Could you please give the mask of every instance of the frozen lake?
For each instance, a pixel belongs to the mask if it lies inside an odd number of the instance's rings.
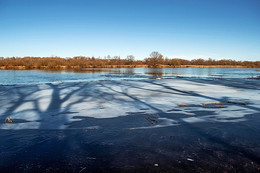
[[[95,69],[85,69],[74,71],[65,71],[29,70],[0,70],[0,85],[28,84],[35,84],[57,82],[82,82],[86,81],[107,80],[117,80],[126,79],[137,80],[161,78],[191,77],[196,78],[245,78],[260,77],[260,69],[238,68],[123,68],[103,69],[97,68]]]
[[[177,78],[173,79],[117,80],[47,84],[30,85],[0,86],[0,157],[0,172],[258,172],[260,165],[260,117],[260,89],[259,80],[251,80],[239,78],[208,79],[188,78]],[[8,115],[13,122],[4,122]]]

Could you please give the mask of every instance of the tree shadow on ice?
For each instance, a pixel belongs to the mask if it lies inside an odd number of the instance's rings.
[[[220,102],[228,102],[230,98],[225,96],[221,98],[219,98],[208,96],[194,92],[195,91],[183,91],[179,89],[177,89],[173,87],[165,85],[161,83],[159,83],[152,81],[146,81],[147,83],[152,84],[156,86],[159,86],[165,89],[174,91],[180,93],[181,93],[187,96],[191,96],[201,98],[207,99]],[[249,109],[251,109],[255,111],[260,111],[260,108],[249,105],[236,104],[238,105],[236,106],[245,107]],[[232,87],[236,87],[241,88],[237,86],[235,86],[237,85],[232,85]],[[257,88],[256,85],[254,89]],[[219,83],[218,85],[220,85]]]
[[[138,107],[140,110],[144,108],[157,113],[166,113],[166,111],[162,109],[155,104],[151,104],[136,94],[132,94],[131,89],[138,89],[142,93],[148,91],[152,93],[164,93],[173,97],[177,95],[186,96],[190,96],[196,98],[201,98],[221,102],[227,102],[230,98],[228,97],[216,98],[197,93],[193,91],[184,91],[152,80],[132,83],[121,81],[107,81],[92,83],[84,83],[60,85],[56,85],[50,84],[42,86],[38,85],[22,87],[17,87],[11,88],[10,95],[9,95],[11,102],[7,98],[3,98],[7,101],[8,107],[2,114],[2,120],[7,116],[14,115],[14,118],[18,114],[28,114],[28,118],[34,120],[37,128],[56,129],[65,128],[65,124],[69,123],[73,116],[81,113],[73,110],[73,106],[80,104],[86,105],[92,102],[99,103],[101,104],[111,102],[127,106]],[[223,117],[218,117],[218,115],[206,116],[201,115],[195,117],[206,121],[216,119],[214,120],[219,120]],[[175,109],[178,111],[184,111],[189,112],[192,114],[196,114],[194,108],[204,108],[199,105],[193,105],[188,108],[180,110],[179,108]],[[242,108],[260,112],[259,108],[249,105],[235,105]],[[224,118],[225,122],[235,122],[236,117],[224,117]],[[43,93],[46,89],[47,95],[42,94],[38,96],[40,90]],[[26,104],[30,104],[30,108],[20,109],[27,105]],[[41,105],[47,103],[47,105],[44,109]],[[147,83],[150,87],[145,87]],[[238,117],[237,120],[244,117]]]
[[[164,93],[173,97],[177,95],[184,96],[191,96],[195,98],[201,98],[221,102],[227,101],[231,98],[225,96],[217,98],[208,96],[191,91],[185,91],[151,80],[152,81],[125,83],[122,81],[104,81],[92,83],[85,83],[53,85],[53,84],[22,87],[7,88],[9,94],[4,96],[3,100],[8,100],[0,105],[8,105],[7,109],[3,111],[1,118],[5,118],[4,116],[14,114],[14,120],[16,115],[26,114],[32,112],[35,117],[34,123],[36,123],[38,131],[42,129],[58,129],[66,126],[67,130],[60,130],[65,137],[60,140],[56,140],[51,139],[53,143],[43,142],[42,150],[50,152],[45,146],[53,147],[60,151],[57,143],[66,140],[62,144],[62,148],[68,149],[80,153],[81,149],[91,145],[88,143],[81,144],[82,140],[85,142],[89,140],[96,144],[101,142],[119,144],[121,148],[128,149],[127,146],[132,146],[133,149],[140,149],[163,156],[167,156],[159,151],[164,151],[164,147],[169,149],[172,155],[174,152],[174,147],[184,145],[190,146],[189,152],[195,149],[194,153],[201,151],[214,153],[214,150],[220,150],[233,155],[240,155],[253,161],[259,164],[259,148],[258,144],[260,139],[258,134],[259,108],[251,105],[236,105],[237,107],[254,111],[256,113],[248,113],[242,116],[226,117],[221,117],[218,112],[218,108],[204,108],[198,105],[193,105],[193,107],[183,107],[173,106],[173,109],[168,112],[151,103],[146,102],[142,97],[137,94],[132,94],[131,89],[135,88],[143,92],[160,93]],[[137,106],[140,112],[128,110],[124,116],[108,117],[99,118],[83,116],[74,112],[74,107],[78,104],[88,104],[95,101],[99,103],[115,102],[119,104]],[[35,147],[38,152],[36,144],[31,144],[24,146],[24,150],[35,151],[30,147]],[[100,150],[105,152],[104,154],[109,154],[110,150],[105,147],[106,151],[101,147]],[[20,145],[20,140],[13,141],[14,146]],[[67,157],[66,152],[60,152],[60,157]],[[20,109],[24,106],[30,102],[30,108]],[[35,138],[43,138],[45,131]],[[48,135],[56,136],[51,131]],[[43,108],[44,102],[47,102],[47,106]],[[70,158],[67,158],[66,163],[70,162]],[[148,110],[152,110],[154,114],[148,112]],[[100,147],[101,143],[93,147]],[[40,89],[44,93],[38,93]],[[150,87],[145,87],[147,83]],[[60,138],[59,133],[56,138]],[[177,140],[172,142],[172,138]],[[106,163],[110,164],[109,159]],[[17,157],[13,156],[11,160]],[[197,143],[198,138],[201,140]],[[10,101],[6,98],[10,97]],[[32,137],[31,141],[36,137]],[[206,156],[210,157],[210,153]],[[69,118],[76,121],[71,121]],[[24,127],[26,128],[27,121]],[[7,138],[0,140],[7,140]]]
[[[244,124],[234,123],[226,123],[218,122],[214,120],[210,121],[193,123],[189,121],[186,121],[188,115],[181,113],[158,113],[158,124],[152,124],[143,117],[146,113],[142,112],[138,113],[133,112],[129,112],[127,116],[123,116],[111,118],[103,118],[99,119],[90,117],[82,117],[78,116],[74,118],[80,119],[82,120],[70,123],[68,128],[81,128],[86,130],[86,134],[93,134],[94,142],[101,141],[115,145],[142,146],[146,149],[149,145],[151,147],[150,153],[153,149],[157,149],[165,146],[167,148],[169,144],[179,148],[181,144],[190,148],[187,151],[186,157],[189,157],[189,152],[195,153],[199,153],[202,151],[210,155],[210,157],[218,157],[215,155],[217,151],[236,156],[237,155],[249,159],[257,164],[260,164],[260,160],[258,146],[259,139],[258,132],[259,128],[251,126],[253,124],[248,122]],[[194,116],[197,117],[215,115],[215,111],[196,111]],[[164,119],[175,120],[174,123],[164,123]],[[167,141],[171,139],[180,140],[177,144]],[[258,116],[256,114],[247,116]],[[172,152],[175,150],[170,150],[167,152]],[[147,141],[144,144],[143,141]],[[196,156],[195,158],[199,160]]]
[[[182,80],[191,81],[198,84],[210,84],[224,86],[230,87],[238,89],[247,89],[260,90],[260,88],[259,81],[250,79],[226,79],[224,78],[212,80],[206,79],[198,79],[186,78],[182,78]]]
[[[174,119],[178,123],[180,123],[184,125],[188,128],[198,132],[202,136],[203,136],[212,141],[223,145],[230,150],[238,151],[245,155],[245,156],[257,161],[259,164],[259,157],[258,157],[251,153],[249,153],[242,147],[240,147],[236,144],[230,144],[231,141],[226,141],[220,137],[215,137],[210,134],[205,133],[204,128],[203,130],[196,126],[196,128],[192,127],[194,123],[199,123],[199,124],[208,122],[215,123],[219,123],[223,122],[223,128],[226,129],[226,123],[232,123],[232,127],[237,127],[234,129],[238,130],[245,124],[250,124],[253,120],[246,117],[250,115],[254,115],[258,119],[259,112],[259,108],[249,105],[242,105],[238,104],[236,106],[258,112],[253,114],[244,114],[243,116],[223,117],[219,116],[215,111],[189,111],[193,114],[191,118],[186,115],[176,113],[172,114],[166,113],[159,109],[154,109],[154,106],[148,105],[145,103],[144,105],[158,112],[159,116],[165,118]],[[190,91],[183,91],[175,88],[149,81],[148,84],[158,85],[166,89],[171,90],[175,92],[181,93],[185,95],[190,96],[209,99],[214,101],[223,102],[227,102],[230,98],[227,97],[217,98],[207,96]],[[118,92],[126,96],[130,96],[127,94],[128,90],[126,89],[121,89],[122,92]],[[131,100],[132,99],[142,104],[144,103],[137,98],[130,95]],[[246,130],[251,131],[252,128],[255,132],[256,127],[252,127]],[[248,121],[248,122],[241,125],[240,121],[241,122]],[[259,137],[257,137],[254,141],[259,141]],[[238,125],[234,125],[234,123],[239,123]],[[107,87],[114,91],[111,87]],[[175,118],[179,116],[183,118]],[[159,126],[162,127],[168,127],[166,126]],[[233,132],[237,134],[237,131]],[[176,125],[175,123],[171,125]],[[135,129],[140,129],[139,127]],[[250,137],[247,139],[250,140]],[[240,111],[242,110],[237,110]]]
[[[77,98],[77,100],[69,102],[66,107],[61,106],[65,103],[74,95],[78,92],[83,91],[88,84],[75,84],[61,85],[47,84],[45,85],[37,85],[22,87],[15,87],[8,90],[9,95],[2,99],[6,101],[3,105],[8,105],[5,110],[1,115],[1,119],[5,120],[6,116],[11,116],[14,121],[8,125],[16,126],[16,123],[22,118],[28,118],[29,123],[22,123],[26,129],[27,124],[30,130],[30,124],[32,124],[31,128],[42,129],[40,128],[46,129],[50,128],[51,129],[58,129],[63,127],[54,127],[62,123],[67,122],[66,117],[61,115],[62,113],[67,114],[74,112],[70,112],[70,108],[75,104],[82,102],[87,96],[82,96]]]

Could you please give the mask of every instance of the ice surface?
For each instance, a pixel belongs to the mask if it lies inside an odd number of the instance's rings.
[[[153,124],[148,123],[143,126],[134,125],[130,128],[139,129],[160,128],[188,123],[215,122],[231,123],[247,121],[247,115],[259,113],[260,104],[259,89],[259,80],[233,79],[212,80],[192,79],[183,79],[163,79],[159,80],[121,81],[100,81],[77,83],[61,83],[24,86],[0,86],[0,116],[1,118],[0,129],[12,129],[16,130],[23,129],[63,129],[70,128],[70,123],[82,120],[74,117],[89,117],[99,119],[115,118],[125,116],[129,116],[129,112],[138,116],[146,115],[151,117],[154,113],[158,115],[153,118],[157,121]],[[224,107],[205,107],[204,104],[214,102],[222,103]],[[4,119],[10,115],[14,123],[4,123]],[[235,103],[245,103],[245,105],[228,103],[229,100]],[[178,104],[183,104],[188,105],[183,107]],[[99,126],[99,123],[92,126]],[[83,129],[89,127],[79,127]],[[147,120],[143,118],[144,123]]]

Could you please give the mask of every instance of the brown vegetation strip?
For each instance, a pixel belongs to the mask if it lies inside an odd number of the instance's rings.
[[[147,116],[143,115],[144,118],[149,122],[153,124],[159,123],[158,122],[158,120],[151,118],[150,118]]]
[[[178,104],[179,107],[187,107],[191,105],[183,104]]]
[[[236,102],[228,101],[227,102],[227,103],[234,104],[243,105],[247,105],[247,103]]]
[[[215,102],[205,103],[204,102],[203,107],[208,108],[225,108],[228,107],[224,105],[226,104],[230,104],[243,105],[247,105],[248,103],[239,102],[227,101],[225,102]],[[182,104],[178,104],[179,107],[197,107],[201,105],[194,105]]]
[[[16,69],[20,70],[31,69],[71,69],[94,68],[140,68],[153,67],[168,68],[166,67],[177,68],[260,68],[260,61],[244,61],[224,60],[226,59],[219,60],[207,59],[209,60],[199,59],[188,60],[182,59],[170,59],[162,55],[157,52],[152,52],[149,57],[142,60],[135,60],[133,56],[129,56],[125,59],[118,56],[101,58],[78,56],[71,58],[49,57],[22,57],[24,58],[16,57],[7,57],[9,58],[0,57],[0,69]]]
[[[225,103],[219,102],[214,102],[210,103],[204,103],[203,105],[204,107],[213,108],[226,108],[226,106],[222,105]]]

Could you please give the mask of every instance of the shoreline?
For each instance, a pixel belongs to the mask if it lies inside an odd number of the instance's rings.
[[[157,67],[150,67],[147,65],[106,65],[108,66],[104,66],[96,67],[97,66],[81,67],[77,66],[73,67],[59,66],[50,68],[48,67],[43,66],[39,68],[38,67],[34,67],[28,68],[25,66],[8,66],[10,67],[4,66],[0,66],[0,70],[74,70],[91,69],[100,69],[102,68],[107,69],[112,68],[110,69],[117,68],[241,68],[256,69],[260,68],[260,67],[250,67],[246,66],[230,65],[181,65],[177,66],[165,65],[160,65]]]

